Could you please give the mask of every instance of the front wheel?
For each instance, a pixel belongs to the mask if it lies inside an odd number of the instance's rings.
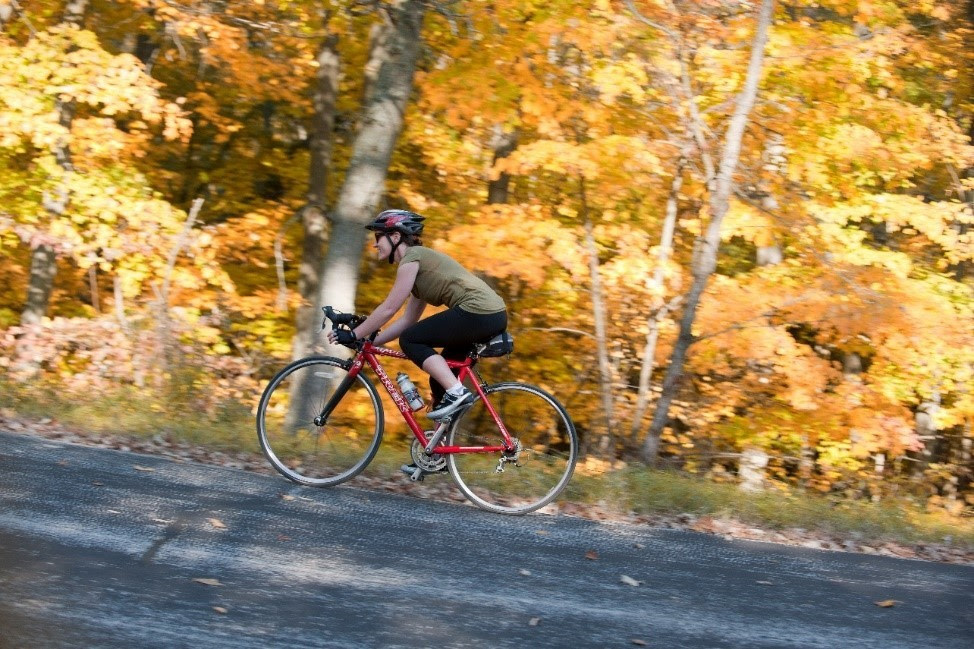
[[[460,453],[447,455],[448,467],[455,482],[467,498],[481,508],[498,513],[523,514],[539,509],[554,500],[570,480],[578,457],[578,438],[573,422],[565,409],[552,395],[533,385],[510,382],[489,386],[485,391],[489,402],[516,443],[516,449],[510,453]],[[483,399],[479,398],[454,419],[449,438],[451,446],[491,446],[504,444],[497,424]]]
[[[265,455],[275,469],[292,481],[305,485],[322,487],[339,484],[359,474],[375,456],[381,441],[384,421],[380,398],[372,382],[360,373],[353,378],[349,374],[344,361],[330,357],[310,357],[293,362],[278,373],[267,386],[260,400],[256,415],[258,438]]]

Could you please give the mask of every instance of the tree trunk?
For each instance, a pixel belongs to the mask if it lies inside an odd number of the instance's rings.
[[[19,15],[20,9],[19,5],[15,2],[0,4],[0,31],[4,30],[7,24],[11,22]]]
[[[938,436],[935,420],[941,406],[941,396],[938,388],[929,399],[920,403],[915,414],[915,430],[917,437],[922,443],[921,458],[923,462],[928,464],[936,459],[934,455],[934,449]]]
[[[492,166],[499,160],[508,157],[516,149],[518,141],[517,131],[505,132],[501,125],[495,125],[490,144],[494,152]],[[489,181],[487,204],[506,204],[509,199],[509,190],[510,174],[502,171],[497,177]]]
[[[355,140],[352,157],[336,206],[330,218],[332,226],[327,253],[324,261],[316,306],[331,305],[343,311],[353,311],[365,236],[364,227],[373,216],[382,196],[391,155],[403,125],[403,117],[412,87],[415,68],[421,44],[421,30],[426,4],[423,0],[403,0],[389,9],[391,28],[387,46],[375,50],[383,56],[364,114],[363,124]]]
[[[89,0],[70,0],[66,5],[62,22],[68,24],[80,27],[82,26],[85,12],[86,12]]]
[[[32,254],[26,304],[20,320],[22,325],[33,325],[39,323],[46,315],[57,269],[55,252],[49,245],[39,244],[34,247]]]
[[[45,241],[34,245],[25,308],[21,315],[21,324],[27,325],[37,324],[47,313],[57,270],[55,249]],[[59,124],[67,130],[68,134],[66,139],[54,145],[53,150],[56,159],[65,175],[58,198],[45,195],[43,201],[46,211],[54,218],[61,216],[67,208],[70,199],[67,183],[68,176],[73,172],[69,142],[71,128],[74,116],[75,106],[73,102],[62,102],[56,101]],[[88,0],[72,0],[66,4],[61,23],[81,28]]]
[[[583,187],[583,211],[586,247],[588,253],[591,282],[591,293],[597,355],[600,381],[599,380],[605,431],[598,444],[599,454],[607,458],[614,458],[614,409],[612,387],[612,375],[608,355],[605,307],[600,278],[598,254],[593,234],[592,224],[584,207],[584,184]]]
[[[310,161],[307,203],[300,212],[303,232],[301,261],[299,270],[298,289],[302,301],[296,312],[296,334],[293,341],[292,356],[295,360],[311,353],[318,332],[319,322],[314,309],[319,289],[319,280],[324,259],[324,247],[327,230],[325,214],[327,180],[332,157],[334,124],[340,61],[337,47],[338,35],[327,35],[323,41],[317,57],[318,64],[315,88],[312,99],[314,109],[310,139]]]
[[[669,408],[675,396],[688,350],[694,339],[692,330],[698,304],[709,278],[715,269],[722,221],[728,209],[734,174],[738,163],[744,130],[756,97],[763,66],[764,51],[775,2],[771,0],[762,0],[750,59],[744,86],[737,99],[736,106],[727,129],[719,169],[710,192],[711,219],[702,238],[698,240],[693,261],[693,283],[687,297],[679,333],[664,380],[662,391],[643,449],[643,460],[649,464],[654,464],[657,457],[660,437],[669,417]]]
[[[658,294],[651,306],[651,314],[647,321],[648,328],[647,337],[642,356],[636,404],[630,429],[630,443],[635,445],[635,441],[642,424],[642,419],[648,404],[650,378],[655,367],[655,358],[660,322],[667,317],[671,307],[663,298],[663,290],[665,266],[672,252],[678,209],[678,197],[683,181],[683,170],[686,164],[686,159],[681,157],[677,165],[668,198],[652,285]]]
[[[364,78],[363,85],[362,106],[367,107],[373,99],[381,69],[384,62],[391,58],[390,41],[394,33],[388,14],[382,12],[380,21],[370,27],[368,48],[369,54],[363,74]]]

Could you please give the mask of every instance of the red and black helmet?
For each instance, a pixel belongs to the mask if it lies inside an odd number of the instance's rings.
[[[425,217],[408,210],[396,209],[382,211],[371,223],[365,226],[367,230],[388,233],[399,232],[405,235],[420,236],[423,230]]]

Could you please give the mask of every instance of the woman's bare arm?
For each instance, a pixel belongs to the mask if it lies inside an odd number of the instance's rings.
[[[364,338],[378,330],[390,320],[399,310],[410,296],[419,268],[419,262],[409,262],[399,266],[394,284],[386,298],[368,317],[365,321],[353,330],[357,338]]]
[[[376,337],[375,344],[380,345],[387,343],[398,338],[405,329],[418,321],[422,315],[427,305],[427,303],[419,299],[414,296],[410,296],[403,315],[387,327]]]

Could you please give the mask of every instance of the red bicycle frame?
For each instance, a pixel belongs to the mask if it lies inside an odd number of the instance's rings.
[[[383,356],[402,359],[406,359],[405,354],[399,351],[374,345],[370,341],[366,341],[361,350],[352,360],[348,370],[348,380],[354,379],[361,371],[366,364],[373,370],[396,405],[410,429],[425,449],[429,449],[429,440],[397,386],[390,378],[377,358]],[[468,378],[498,427],[505,443],[501,446],[435,446],[435,453],[439,454],[511,452],[515,451],[515,445],[505,425],[487,397],[480,377],[473,369],[474,358],[468,357],[462,361],[446,360],[451,369],[458,370],[458,378],[462,383]],[[447,423],[437,423],[437,433]]]

